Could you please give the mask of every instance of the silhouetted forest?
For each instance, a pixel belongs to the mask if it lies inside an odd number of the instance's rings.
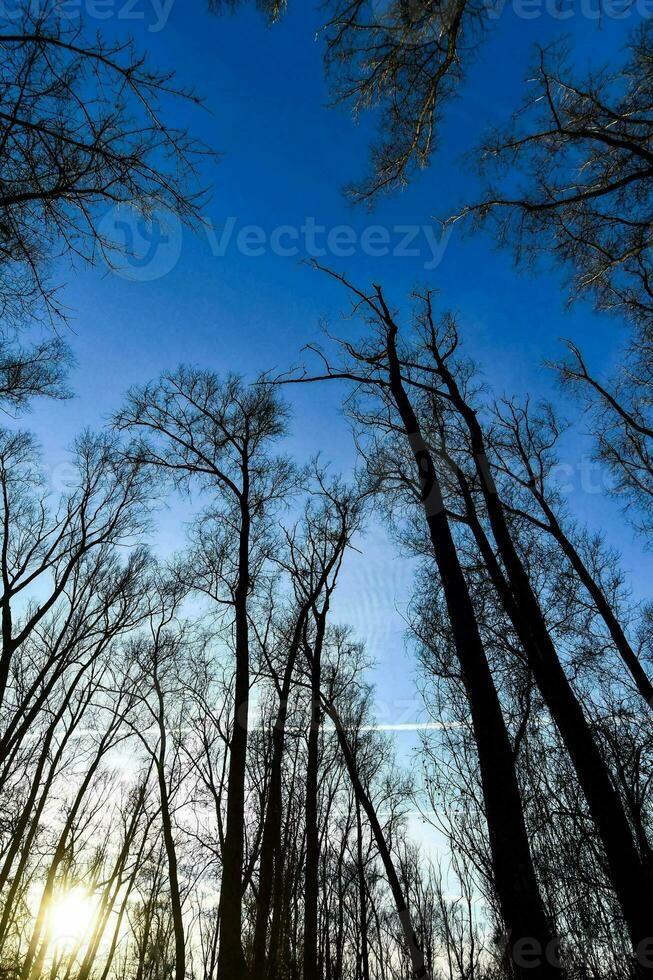
[[[620,980],[653,976],[653,606],[633,598],[620,556],[570,505],[556,478],[562,443],[573,426],[590,429],[595,459],[609,478],[614,519],[646,554],[653,525],[653,28],[640,18],[610,64],[584,75],[563,45],[537,50],[526,98],[500,132],[489,134],[468,165],[481,171],[485,191],[441,216],[447,227],[491,235],[524,266],[543,256],[563,268],[571,298],[589,302],[624,340],[622,362],[605,367],[569,340],[565,358],[548,366],[560,381],[555,404],[491,390],[455,311],[457,299],[427,283],[402,297],[391,283],[357,282],[343,262],[315,261],[309,275],[335,283],[354,329],[307,330],[305,350],[282,348],[281,363],[257,378],[182,364],[129,389],[102,431],[81,430],[71,452],[71,477],[56,491],[25,412],[37,401],[69,398],[75,343],[56,269],[122,260],[101,219],[109,208],[127,205],[146,216],[165,206],[190,228],[200,228],[206,195],[198,175],[213,151],[176,122],[179,107],[201,99],[175,79],[174,64],[155,70],[138,46],[62,16],[57,4],[23,2],[0,14],[0,391],[1,651],[0,660],[0,976],[9,980],[507,980]],[[322,41],[333,97],[360,112],[374,108],[377,130],[367,177],[349,190],[363,204],[404,185],[436,150],[443,108],[456,96],[487,31],[490,7],[477,1],[326,0]],[[378,520],[417,568],[406,626],[427,721],[413,758],[401,758],[374,713],[374,674],[363,636],[332,612],[341,568]],[[336,474],[324,445],[303,459],[289,452],[293,393],[336,384],[355,438],[356,472]],[[192,511],[184,550],[166,559],[153,544],[160,509],[181,496]],[[410,834],[415,811],[438,847],[426,848]],[[230,12],[214,6],[185,13],[208,23]],[[258,4],[272,23],[284,16],[282,1]]]

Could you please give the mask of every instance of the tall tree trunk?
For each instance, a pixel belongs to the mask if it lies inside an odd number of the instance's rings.
[[[343,836],[338,856],[336,877],[338,893],[336,935],[336,952],[334,968],[334,980],[342,980],[343,976],[344,944],[344,889],[343,884],[344,858],[350,826],[349,816],[343,832]]]
[[[507,949],[518,977],[545,978],[562,977],[560,973],[543,954],[538,965],[522,968],[515,960],[516,945],[523,940],[535,941],[544,952],[556,944],[543,905],[535,874],[524,818],[511,743],[479,631],[474,610],[449,525],[433,460],[422,437],[418,421],[404,387],[396,345],[397,330],[388,313],[386,321],[390,390],[412,450],[420,477],[422,500],[431,541],[442,584],[455,647],[467,695],[479,760],[482,790],[488,829],[494,883],[507,934]]]
[[[286,839],[283,845],[280,839],[275,843],[274,878],[272,901],[272,913],[267,964],[265,977],[269,980],[276,980],[279,970],[279,959],[282,942],[284,906],[284,859],[287,855],[289,843],[286,835]]]
[[[276,720],[272,734],[273,745],[268,794],[261,845],[261,853],[253,946],[253,976],[261,978],[265,976],[267,931],[273,893],[275,856],[277,852],[282,823],[282,763],[284,751],[287,714],[294,668],[304,626],[306,610],[302,610],[295,625],[285,668]]]
[[[178,865],[169,804],[169,800],[164,765],[158,760],[157,765],[157,777],[160,795],[162,828],[167,861],[170,895],[170,906],[172,915],[175,944],[175,980],[184,980],[186,972],[185,935],[182,904],[178,872]]]
[[[360,802],[357,798],[356,803],[357,835],[357,863],[359,898],[359,909],[361,952],[361,980],[370,980],[369,961],[369,949],[367,903],[367,891],[366,887],[362,840],[362,826]]]
[[[304,900],[304,955],[303,980],[319,980],[318,963],[318,919],[319,863],[318,794],[319,740],[321,720],[321,658],[328,608],[328,601],[316,618],[316,634],[310,663],[311,677],[311,715],[308,739],[308,752],[306,782],[305,817],[306,827],[306,852]]]
[[[282,831],[276,842],[274,862],[274,880],[272,902],[272,913],[266,977],[270,980],[275,980],[281,971],[280,962],[283,947],[285,918],[287,905],[286,896],[288,881],[291,877],[289,869],[291,859],[290,854],[293,843],[292,813],[290,807]],[[295,751],[288,795],[290,802],[294,798],[297,775],[297,756]]]
[[[218,960],[218,980],[245,980],[247,974],[242,945],[242,883],[244,852],[245,792],[249,702],[249,633],[248,614],[250,519],[245,486],[241,506],[241,526],[240,530],[238,580],[235,592],[235,655],[236,661],[234,706],[228,777],[226,828],[219,907],[220,929],[220,942]]]
[[[329,885],[326,855],[326,849],[323,849],[322,858],[322,896],[324,911],[324,924],[323,929],[324,937],[323,941],[324,945],[324,976],[325,980],[333,980],[332,969],[331,942],[331,931],[332,925],[330,913],[330,902]]]
[[[622,802],[583,711],[560,662],[538,601],[507,524],[503,504],[492,479],[482,430],[474,412],[464,400],[454,379],[442,361],[437,361],[441,376],[447,385],[451,399],[466,423],[470,436],[472,452],[494,538],[508,577],[509,589],[500,585],[501,573],[494,570],[494,578],[501,589],[504,604],[527,654],[533,675],[570,755],[607,858],[609,876],[621,906],[634,949],[653,936],[653,910],[649,899],[653,889],[653,875],[640,855]],[[641,965],[637,967],[641,975],[653,975],[653,969],[646,971]]]
[[[324,589],[327,595],[323,615],[326,622],[329,597],[334,587],[349,531],[348,512],[341,515],[341,528],[337,540],[330,541],[331,553],[327,558],[322,552],[318,557],[318,574],[306,576],[306,581],[296,569],[296,576],[301,579],[297,591],[302,597],[291,639],[281,689],[276,721],[272,733],[273,749],[261,847],[253,949],[253,972],[255,977],[263,977],[265,973],[267,931],[273,892],[275,856],[278,852],[278,841],[281,833],[282,813],[282,764],[284,752],[288,704],[298,651],[305,633],[307,619]],[[323,642],[324,624],[320,644]],[[329,583],[329,575],[335,576]]]
[[[374,807],[359,777],[354,755],[337,711],[332,704],[324,702],[325,710],[333,722],[355,797],[356,805],[362,807],[368,819],[385,872],[402,928],[403,934],[410,957],[413,977],[417,980],[427,977],[424,957],[401,886],[397,872]],[[539,976],[535,971],[530,975]]]

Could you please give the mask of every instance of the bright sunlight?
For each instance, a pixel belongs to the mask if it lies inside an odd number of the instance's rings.
[[[51,907],[49,915],[49,932],[51,945],[60,952],[64,951],[72,951],[90,937],[97,918],[98,910],[97,899],[85,889],[81,887],[76,887],[57,897]]]

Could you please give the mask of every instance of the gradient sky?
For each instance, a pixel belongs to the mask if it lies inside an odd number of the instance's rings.
[[[278,225],[302,226],[307,218],[322,226],[350,225],[359,235],[368,225],[429,225],[431,215],[452,212],[477,185],[462,156],[478,142],[486,126],[505,120],[521,99],[533,42],[547,43],[564,32],[573,39],[579,70],[611,57],[638,15],[619,21],[587,17],[596,4],[576,4],[574,16],[561,22],[542,9],[533,19],[519,18],[508,0],[473,64],[463,95],[446,109],[439,150],[428,170],[417,174],[406,191],[379,200],[373,213],[347,204],[341,186],[365,173],[373,114],[354,123],[347,108],[329,108],[317,31],[320,21],[314,3],[290,1],[290,12],[280,24],[269,28],[249,5],[233,16],[208,17],[202,3],[177,0],[163,29],[151,30],[156,20],[149,0],[140,0],[131,10],[145,15],[142,21],[119,17],[94,24],[111,35],[132,33],[157,67],[176,69],[179,84],[192,86],[206,101],[206,111],[176,105],[176,119],[222,154],[217,164],[207,163],[203,177],[213,192],[205,213],[218,234],[228,218],[272,232]],[[206,236],[183,231],[174,268],[151,281],[134,281],[101,268],[57,271],[68,283],[64,296],[73,313],[71,343],[78,362],[72,378],[76,396],[72,402],[36,407],[27,423],[37,432],[54,473],[77,430],[99,425],[115,410],[125,389],[183,361],[251,377],[261,369],[285,369],[296,360],[302,344],[319,337],[319,318],[328,317],[343,333],[352,328],[338,321],[348,302],[341,289],[292,258],[268,253],[257,258],[241,254],[233,242],[222,257],[214,254]],[[379,281],[398,305],[413,287],[423,282],[442,290],[443,305],[459,310],[466,350],[478,360],[497,393],[550,394],[553,382],[542,361],[561,354],[560,336],[571,336],[584,348],[591,364],[608,370],[624,337],[618,322],[579,306],[569,313],[558,273],[516,274],[509,253],[496,251],[483,235],[463,240],[455,233],[437,269],[423,268],[431,256],[420,235],[421,256],[374,258],[362,254],[325,260],[363,285]],[[402,613],[410,594],[411,565],[395,555],[380,529],[372,527],[359,555],[352,555],[344,572],[337,609],[338,617],[358,627],[379,667],[375,673],[381,723],[418,721],[413,659],[405,647]],[[295,414],[289,448],[301,462],[318,452],[347,474],[353,462],[352,443],[338,407],[343,390],[328,385],[289,390]],[[613,502],[581,488],[580,453],[584,444],[581,438],[570,441],[567,460],[574,468],[570,501],[576,514],[605,529],[610,541],[622,549],[637,592],[644,592],[645,572],[638,546]],[[163,553],[182,542],[181,511],[173,505],[162,517],[158,547]]]

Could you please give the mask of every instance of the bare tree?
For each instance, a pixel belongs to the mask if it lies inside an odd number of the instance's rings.
[[[196,221],[200,199],[189,190],[201,148],[187,133],[166,123],[160,103],[170,96],[196,100],[192,94],[176,87],[171,74],[152,71],[129,42],[106,43],[100,36],[89,40],[81,25],[58,13],[54,4],[33,5],[25,2],[19,7],[20,19],[6,14],[0,21],[0,44],[3,54],[0,82],[4,106],[0,116],[0,158],[3,164],[0,185],[0,299],[4,306],[2,320],[23,318],[32,299],[41,299],[55,315],[61,310],[44,278],[43,265],[54,254],[94,261],[117,247],[102,230],[101,219],[108,208],[122,203],[146,214],[159,207],[170,209],[187,221]]]
[[[152,484],[142,468],[117,456],[114,438],[87,433],[77,440],[75,459],[79,476],[68,493],[63,494],[57,508],[51,511],[48,505],[48,494],[38,467],[33,440],[28,434],[2,432],[0,482],[3,504],[1,568],[3,590],[0,602],[2,621],[2,652],[0,656],[0,707],[6,699],[17,652],[61,607],[65,637],[66,618],[72,625],[86,602],[94,599],[91,582],[99,586],[114,546],[134,544],[146,525]],[[0,759],[7,754],[17,726],[29,726],[29,711],[46,696],[67,662],[58,640],[22,691],[13,716],[3,732]],[[137,574],[141,555],[123,580],[115,567],[104,583],[107,590],[125,587],[124,600],[129,594],[129,578]],[[72,589],[73,602],[64,610]],[[89,561],[88,578],[83,576]],[[102,616],[102,606],[95,614]],[[24,683],[25,673],[18,674]]]
[[[179,870],[178,852],[173,821],[175,797],[183,780],[179,770],[179,745],[181,734],[178,729],[186,716],[187,687],[184,683],[181,659],[181,649],[186,639],[177,619],[178,607],[185,594],[177,582],[168,583],[164,577],[152,591],[148,628],[149,635],[132,647],[131,654],[142,671],[136,696],[142,710],[135,723],[135,731],[152,761],[158,790],[162,833],[167,864],[174,943],[174,967],[176,980],[184,980],[186,973],[186,939],[183,910],[183,898]]]
[[[651,22],[644,22],[632,32],[626,64],[597,71],[581,82],[573,78],[564,45],[540,51],[534,71],[535,89],[516,116],[514,127],[497,135],[483,147],[482,162],[498,172],[498,184],[489,188],[481,202],[466,210],[481,219],[494,219],[501,240],[514,243],[520,256],[553,255],[572,268],[572,293],[593,295],[599,309],[615,310],[635,321],[649,334],[653,312],[653,285],[651,281],[651,192],[653,169],[651,108],[653,75],[650,54],[653,32]],[[503,179],[514,178],[515,171],[526,179],[516,192],[502,189]]]
[[[605,624],[613,642],[637,689],[649,707],[653,706],[653,686],[610,600],[607,589],[598,573],[600,565],[596,546],[589,549],[594,571],[582,553],[583,535],[578,532],[562,510],[559,496],[550,486],[550,474],[556,462],[555,446],[562,430],[551,405],[545,405],[537,412],[530,410],[528,403],[522,405],[506,399],[494,409],[498,425],[490,436],[489,442],[498,458],[497,469],[508,474],[512,480],[536,502],[540,513],[533,514],[527,502],[522,508],[520,498],[507,506],[509,510],[522,516],[538,530],[549,534],[556,540],[580,581],[589,594]]]
[[[270,510],[289,493],[294,481],[293,468],[287,458],[270,456],[271,448],[285,430],[286,410],[268,386],[246,387],[237,377],[221,381],[211,373],[181,367],[175,373],[163,375],[156,383],[132,391],[116,420],[117,428],[142,434],[128,452],[141,464],[171,475],[178,485],[188,488],[194,483],[213,498],[201,522],[197,556],[201,561],[196,587],[211,596],[218,605],[233,612],[234,650],[236,669],[230,743],[226,828],[220,898],[220,942],[218,973],[221,980],[242,977],[245,969],[241,940],[242,926],[245,785],[250,687],[250,597],[266,554],[266,535]]]
[[[321,380],[347,380],[354,383],[360,392],[379,398],[382,410],[356,416],[377,431],[400,432],[408,444],[417,478],[414,482],[404,474],[402,480],[413,488],[413,496],[423,512],[431,551],[445,595],[453,642],[464,680],[476,738],[492,852],[493,869],[504,921],[509,933],[508,948],[514,960],[514,949],[523,937],[535,937],[545,950],[554,939],[541,901],[524,821],[512,750],[494,681],[489,667],[469,591],[452,533],[435,456],[424,438],[416,411],[408,393],[410,381],[405,378],[406,366],[398,346],[398,326],[378,285],[369,295],[356,288],[343,277],[327,271],[353,294],[355,309],[363,308],[374,329],[366,345],[358,348],[343,340],[339,344],[344,354],[344,364],[332,368],[326,360],[326,370],[319,375],[301,374],[295,379],[299,384]],[[538,968],[544,977],[554,969],[544,958]]]
[[[513,536],[500,492],[494,480],[490,456],[478,414],[467,395],[468,371],[457,368],[455,358],[458,345],[456,323],[449,317],[439,326],[435,324],[430,290],[417,299],[423,306],[416,319],[422,340],[417,351],[410,351],[398,360],[398,370],[413,371],[408,382],[433,397],[432,406],[437,418],[438,404],[445,403],[459,417],[468,441],[467,452],[494,541],[495,553],[475,513],[475,505],[465,487],[467,478],[459,467],[455,467],[455,474],[464,497],[470,526],[493,583],[526,654],[536,682],[573,762],[590,811],[605,850],[611,881],[620,902],[636,953],[650,930],[643,897],[651,884],[647,850],[641,852],[632,831],[626,811],[578,697],[565,674],[527,567]],[[386,305],[381,305],[380,310],[393,322]]]
[[[444,107],[461,85],[468,61],[483,37],[488,17],[488,8],[474,0],[456,0],[443,4],[435,0],[392,0],[376,3],[365,0],[330,0],[325,6],[325,64],[336,101],[350,104],[356,113],[371,107],[380,108],[380,136],[373,146],[369,176],[349,189],[355,199],[370,201],[379,193],[405,184],[416,167],[425,167],[436,144],[438,127]],[[286,7],[286,0],[260,0],[258,5],[271,20],[279,19]],[[209,7],[216,11],[237,6],[239,0],[210,0]]]
[[[591,372],[581,351],[574,343],[568,343],[570,357],[555,366],[565,387],[578,397],[586,409],[598,460],[607,466],[613,478],[612,491],[618,500],[622,501],[634,525],[649,534],[652,526],[653,462],[651,443],[653,432],[650,415],[650,391],[653,368],[650,342],[645,338],[636,338],[630,346],[614,380],[602,380]]]

